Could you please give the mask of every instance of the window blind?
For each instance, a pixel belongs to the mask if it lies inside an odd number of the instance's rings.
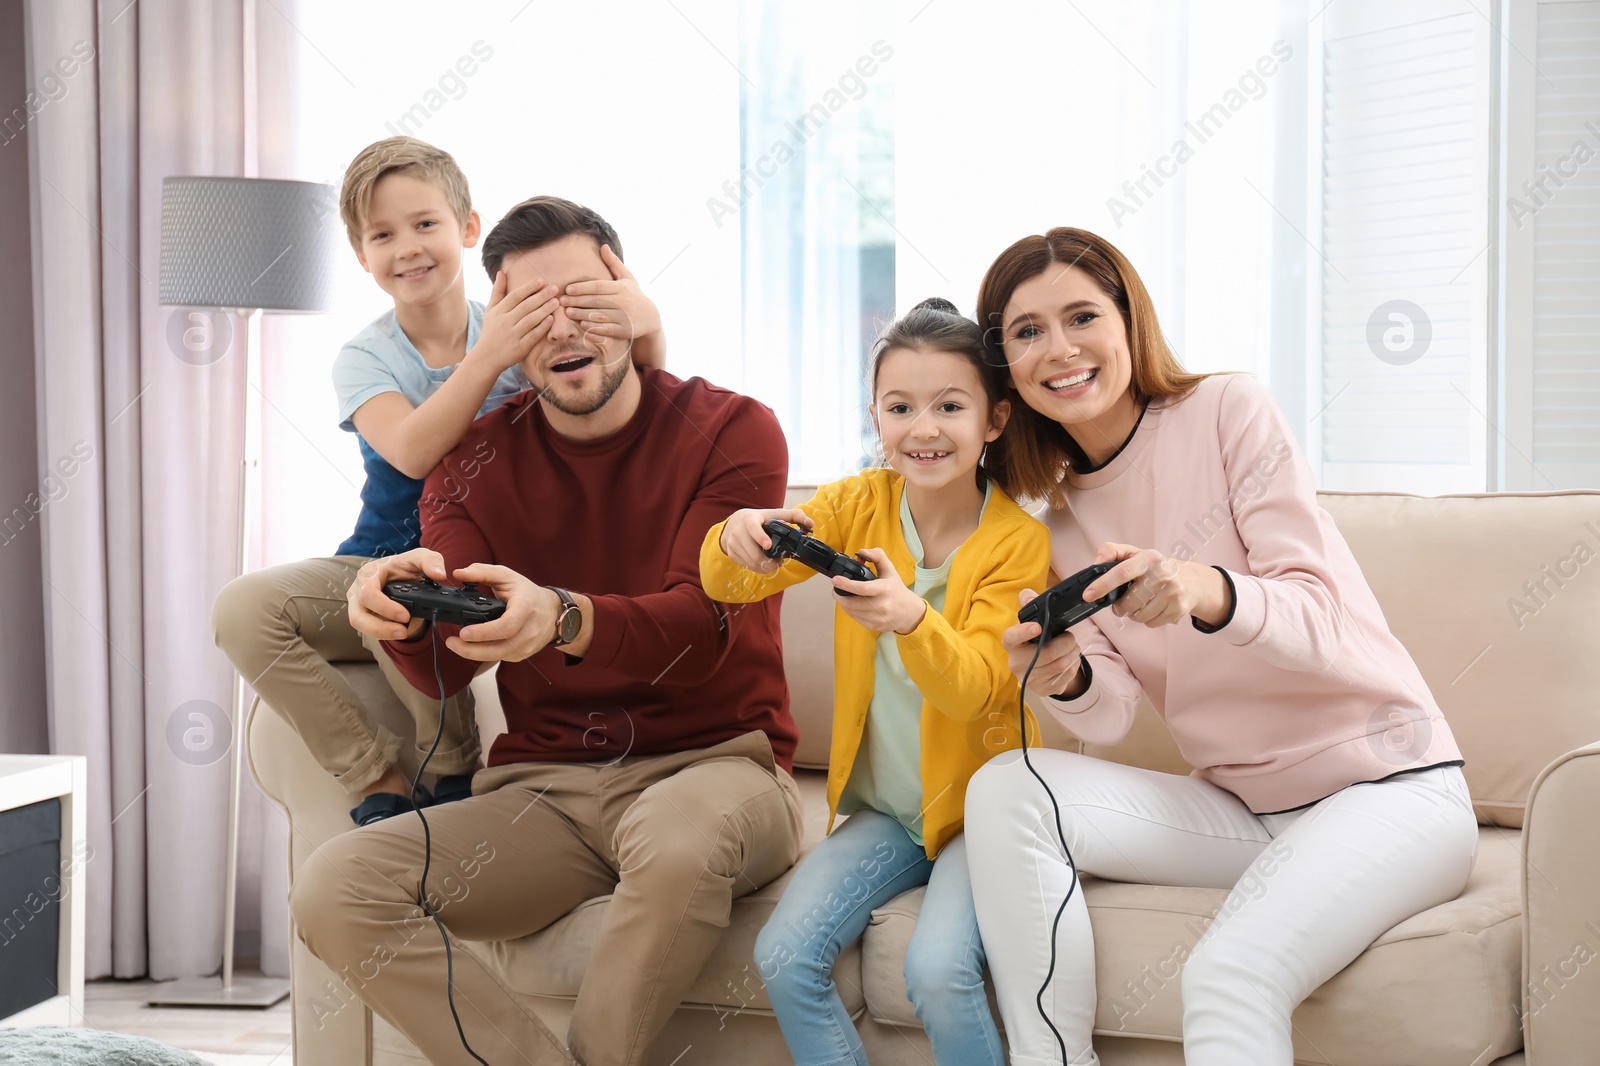
[[[1534,165],[1525,185],[1507,190],[1509,224],[1532,226],[1532,461],[1561,487],[1600,487],[1600,2],[1540,3],[1537,8],[1537,75],[1534,81]]]
[[[1481,299],[1486,225],[1482,79],[1482,20],[1468,8],[1445,12],[1367,4],[1345,8],[1323,37],[1321,220],[1322,412],[1313,429],[1320,432],[1324,483],[1332,487],[1393,487],[1425,492],[1482,486],[1481,453],[1472,443],[1482,424],[1474,409],[1474,360],[1482,357],[1484,332]]]

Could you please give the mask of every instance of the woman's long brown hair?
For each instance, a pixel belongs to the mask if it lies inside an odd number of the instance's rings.
[[[1136,270],[1114,245],[1089,231],[1059,226],[1044,234],[1024,237],[1003,251],[985,273],[978,296],[977,316],[990,357],[1005,365],[1002,319],[1007,304],[1018,285],[1050,269],[1079,268],[1089,275],[1119,310],[1127,333],[1131,364],[1130,390],[1141,407],[1158,398],[1186,396],[1207,375],[1186,372],[1180,365],[1161,331],[1154,304]],[[988,445],[989,462],[1009,473],[1007,491],[1019,498],[1048,501],[1054,507],[1065,502],[1061,483],[1069,467],[1086,468],[1089,460],[1061,423],[1035,411],[1018,395],[1013,399],[1011,417],[1001,437]]]

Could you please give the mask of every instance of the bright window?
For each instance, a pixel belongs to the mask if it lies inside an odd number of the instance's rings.
[[[788,437],[795,481],[835,479],[874,457],[864,367],[873,336],[895,313],[936,294],[971,312],[983,270],[1012,240],[1062,224],[1095,230],[1118,244],[1143,275],[1177,355],[1192,370],[1249,370],[1271,387],[1324,485],[1428,492],[1482,488],[1494,462],[1492,416],[1514,427],[1533,415],[1493,405],[1538,401],[1573,423],[1568,382],[1587,390],[1581,358],[1594,342],[1540,326],[1523,401],[1500,388],[1494,317],[1505,304],[1487,197],[1504,149],[1492,140],[1494,27],[1457,0],[1398,5],[1362,0],[1316,8],[1285,0],[1202,3],[1023,0],[984,7],[918,0],[879,3],[692,0],[493,9],[465,3],[441,20],[434,4],[404,2],[309,5],[297,17],[298,175],[337,182],[357,149],[400,131],[447,147],[464,167],[487,226],[522,197],[549,192],[590,204],[617,226],[631,265],[663,312],[670,368],[748,393],[774,408]],[[354,442],[336,429],[328,368],[340,344],[387,305],[351,257],[341,276],[338,314],[268,326],[266,481],[269,561],[330,551],[353,524],[361,473]],[[1409,364],[1386,348],[1419,323],[1383,314],[1398,299],[1426,309],[1431,348]],[[1574,193],[1540,217],[1538,262],[1558,263],[1553,222],[1586,201]],[[1546,4],[1533,32],[1552,65],[1563,63],[1545,29],[1595,6]],[[1527,451],[1547,455],[1592,431],[1528,426]],[[470,256],[468,296],[486,300],[490,283]],[[329,501],[316,515],[272,504],[306,495]]]

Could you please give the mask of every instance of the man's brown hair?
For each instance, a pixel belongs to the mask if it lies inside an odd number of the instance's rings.
[[[624,256],[620,241],[614,229],[603,217],[588,207],[555,196],[535,196],[513,207],[491,230],[483,240],[482,261],[491,281],[499,274],[505,255],[539,248],[573,234],[589,235],[598,245],[607,245],[620,261]]]

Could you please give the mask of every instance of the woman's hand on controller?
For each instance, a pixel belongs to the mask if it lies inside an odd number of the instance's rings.
[[[725,524],[719,540],[719,546],[725,555],[743,567],[760,574],[774,573],[781,564],[780,560],[770,558],[765,553],[772,545],[772,539],[762,527],[767,521],[778,520],[810,530],[813,524],[809,516],[799,509],[741,509],[729,517]]]
[[[1082,658],[1080,647],[1069,629],[1040,647],[1030,642],[1041,636],[1042,628],[1036,621],[1011,626],[1002,633],[1002,644],[1007,652],[1010,669],[1020,680],[1027,676],[1027,691],[1042,697],[1077,696],[1082,694],[1081,666]],[[1031,602],[1039,593],[1025,588],[1019,598],[1019,607]]]
[[[405,640],[415,638],[426,623],[424,619],[412,619],[405,607],[384,594],[384,586],[393,581],[410,580],[426,577],[442,583],[447,580],[443,556],[439,553],[427,548],[417,548],[407,552],[371,560],[361,567],[347,592],[348,615],[351,624],[357,631],[381,640]]]
[[[1133,583],[1111,608],[1116,614],[1152,628],[1179,623],[1192,615],[1209,624],[1218,624],[1227,616],[1230,605],[1226,580],[1211,566],[1176,559],[1155,550],[1107,541],[1098,548],[1094,563],[1117,563],[1108,573],[1096,579],[1085,592],[1085,601],[1097,599],[1126,582]]]
[[[927,602],[904,584],[894,566],[881,548],[867,548],[858,553],[859,557],[870,565],[878,576],[874,580],[856,581],[840,576],[833,577],[832,583],[835,588],[853,593],[850,597],[836,596],[834,602],[857,623],[876,633],[896,632],[903,635],[911,633],[922,621],[928,607]]]

